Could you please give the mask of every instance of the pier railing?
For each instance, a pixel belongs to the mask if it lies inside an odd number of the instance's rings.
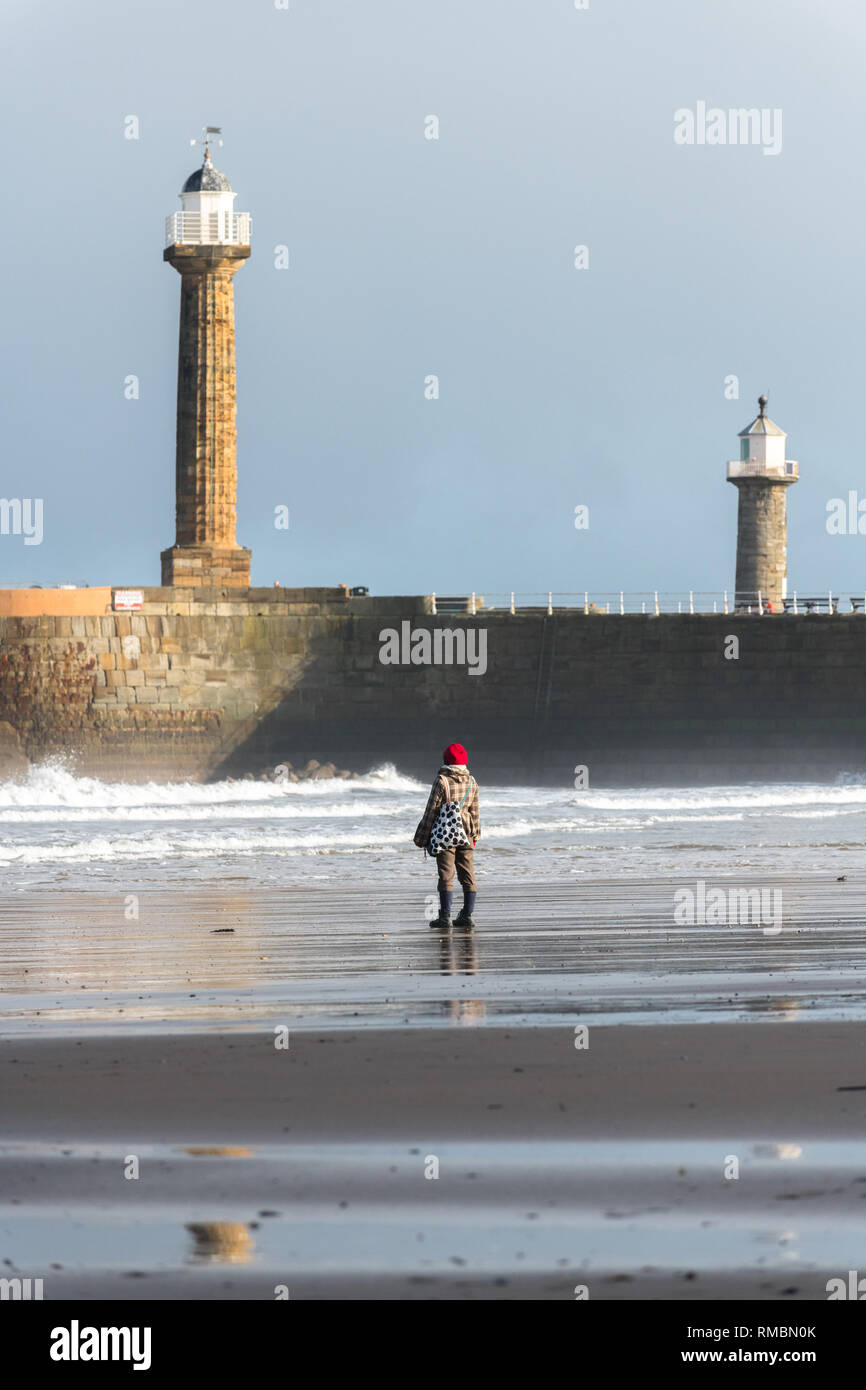
[[[730,591],[628,591],[518,592],[480,591],[459,595],[435,593],[391,600],[395,605],[392,617],[406,617],[415,603],[417,611],[445,617],[449,615],[511,614],[552,616],[557,614],[592,617],[598,615],[642,615],[650,617],[663,615],[800,616],[818,615],[833,616],[866,615],[866,593],[854,594],[829,589],[825,592],[795,591],[780,601],[769,601],[760,591],[752,594]],[[389,595],[354,595],[342,595],[347,605],[362,613],[369,598],[378,614],[385,617]],[[36,594],[44,588],[30,580],[0,580],[0,593],[30,592]],[[249,602],[245,589],[230,589],[223,592],[221,602]],[[46,591],[89,589],[85,583],[54,583],[44,585]],[[275,600],[313,602],[310,598],[292,599],[292,592],[274,588]],[[144,607],[150,601],[144,588]],[[211,594],[203,602],[213,602]]]
[[[847,595],[829,589],[822,593],[794,591],[780,602],[771,600],[759,591],[752,593],[728,591],[581,591],[566,593],[548,592],[479,592],[462,596],[431,595],[432,611],[437,614],[460,613],[562,614],[569,613],[592,615],[607,614],[659,616],[663,614],[733,614],[767,616],[783,613],[799,616],[813,614],[866,613],[866,593]]]

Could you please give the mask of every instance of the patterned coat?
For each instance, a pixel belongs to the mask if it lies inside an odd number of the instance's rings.
[[[442,776],[447,777],[452,800],[460,801],[466,792],[471,774],[466,766],[455,766],[443,765],[437,774],[423,815],[415,832],[414,843],[421,848],[427,848],[431,832],[439,811],[445,800]],[[477,782],[473,779],[473,791],[463,804],[461,815],[466,833],[473,847],[477,842],[481,833]]]

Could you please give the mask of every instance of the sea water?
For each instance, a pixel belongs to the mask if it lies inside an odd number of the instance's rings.
[[[73,775],[60,760],[34,767],[24,779],[0,783],[0,878],[6,891],[60,887],[109,889],[115,884],[217,886],[228,879],[269,887],[412,880],[424,866],[422,853],[411,843],[430,788],[388,764],[356,779],[300,782],[224,781],[213,783],[110,783]],[[478,877],[498,882],[637,878],[688,881],[719,874],[749,879],[855,872],[861,867],[866,836],[866,781],[845,778],[834,785],[782,783],[716,787],[575,790],[572,786],[480,786],[482,837],[476,857]]]

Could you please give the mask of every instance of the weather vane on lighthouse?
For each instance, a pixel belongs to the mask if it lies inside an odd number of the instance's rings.
[[[213,142],[210,137],[215,135],[220,136],[222,131],[222,127],[208,126],[202,126],[202,140],[190,139],[190,145],[194,146],[200,144],[204,146],[204,155],[206,160],[210,158],[209,151],[209,147],[212,142],[221,147],[224,144],[221,138]]]

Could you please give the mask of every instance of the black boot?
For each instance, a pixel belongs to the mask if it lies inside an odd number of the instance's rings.
[[[453,899],[453,891],[447,891],[440,888],[439,892],[440,908],[438,917],[430,923],[431,928],[449,928],[453,925],[451,916]]]
[[[464,904],[463,908],[455,920],[454,926],[471,927],[475,925],[473,916],[472,914],[476,903],[477,893],[464,890]]]

